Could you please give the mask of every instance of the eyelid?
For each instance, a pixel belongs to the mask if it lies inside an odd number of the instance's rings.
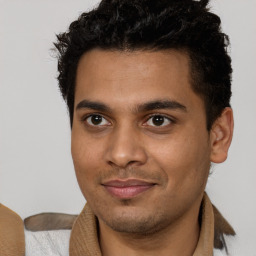
[[[160,128],[166,127],[171,124],[175,124],[176,123],[175,119],[167,115],[160,113],[156,113],[149,115],[146,120],[147,121],[143,122],[144,127],[145,126],[155,127]],[[160,116],[168,120],[170,123],[166,125],[156,126],[148,125],[144,125],[146,123],[152,118],[156,116]]]
[[[83,123],[86,122],[89,126],[94,127],[107,126],[111,125],[111,122],[107,119],[109,118],[106,118],[103,114],[97,113],[89,113],[85,115],[81,118],[81,122]],[[101,125],[97,125],[89,124],[87,121],[88,117],[89,118],[93,116],[101,116],[102,118],[102,119],[106,120],[108,124]]]
[[[169,117],[171,116],[161,113],[152,113],[154,114],[147,115],[147,116],[144,120],[142,125],[145,126],[161,128],[168,126],[170,124],[174,124],[176,123],[176,119],[173,117]],[[112,125],[112,122],[108,120],[110,119],[103,114],[98,112],[93,112],[95,113],[88,113],[82,116],[81,118],[81,122],[84,123],[86,122],[89,125],[87,126],[96,127],[101,127],[108,126]],[[147,125],[146,123],[152,118],[156,116],[160,116],[170,121],[170,123],[166,125],[160,126]],[[102,125],[96,125],[90,124],[87,122],[85,121],[90,117],[97,115],[95,116],[99,115],[100,116],[108,122],[108,124]]]

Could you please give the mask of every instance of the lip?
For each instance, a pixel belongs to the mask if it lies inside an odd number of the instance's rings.
[[[113,180],[106,182],[102,184],[109,193],[113,196],[122,199],[126,199],[133,198],[146,191],[154,187],[155,183],[152,183],[140,180],[134,179],[130,179],[128,180]]]

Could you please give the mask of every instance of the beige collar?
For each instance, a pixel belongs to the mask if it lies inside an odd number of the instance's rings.
[[[199,240],[195,251],[193,255],[194,256],[209,256],[213,255],[213,251],[214,233],[214,214],[212,205],[210,200],[206,193],[205,192],[203,199],[201,207],[201,226]]]
[[[14,212],[6,207],[4,205],[0,204],[0,255],[9,256],[24,256],[25,254],[25,245],[24,228],[22,219]]]
[[[75,222],[71,233],[70,244],[70,256],[79,256],[83,255],[92,256],[101,256],[100,246],[99,246],[97,234],[97,219],[88,205],[87,204]],[[201,212],[202,210],[201,228],[199,240],[195,251],[193,256],[211,256],[213,253],[214,231],[214,213],[212,205],[206,193],[202,202]]]

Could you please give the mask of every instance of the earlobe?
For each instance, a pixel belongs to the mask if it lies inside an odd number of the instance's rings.
[[[218,163],[224,162],[226,159],[228,154],[228,150],[230,146],[232,140],[233,134],[233,125],[234,127],[233,113],[232,108],[228,107],[223,110],[223,111],[220,117],[215,121],[213,125],[210,133],[211,133],[210,137],[211,141],[211,154],[210,158],[211,162]]]

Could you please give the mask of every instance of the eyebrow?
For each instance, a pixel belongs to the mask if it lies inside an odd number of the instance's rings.
[[[142,112],[154,110],[161,109],[182,110],[183,112],[187,112],[187,108],[183,105],[180,103],[176,101],[170,100],[153,100],[155,101],[148,102],[138,106],[138,112]]]
[[[187,108],[179,102],[167,99],[165,100],[160,99],[162,100],[156,100],[137,105],[134,112],[143,112],[155,110],[159,109],[163,109],[180,110],[184,112],[187,112]],[[103,112],[112,112],[112,109],[108,106],[103,103],[99,102],[96,102],[88,100],[83,100],[77,104],[76,109],[76,110],[83,109],[91,109]]]
[[[82,100],[81,102],[77,104],[76,109],[77,110],[87,108],[87,109],[91,109],[104,112],[111,112],[111,110],[108,106],[103,103],[90,101],[88,100]]]

